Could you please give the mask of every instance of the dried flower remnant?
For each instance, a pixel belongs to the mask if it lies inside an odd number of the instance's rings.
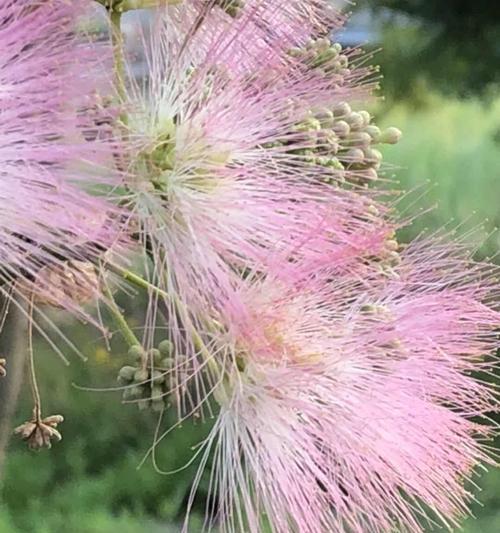
[[[65,420],[61,415],[52,415],[40,420],[34,413],[33,419],[19,426],[14,430],[14,434],[19,435],[23,440],[27,442],[29,448],[33,450],[38,450],[44,448],[51,448],[53,441],[59,442],[62,438],[61,433],[57,430],[57,426]]]

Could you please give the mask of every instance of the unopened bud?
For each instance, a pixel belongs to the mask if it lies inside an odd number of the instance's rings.
[[[379,142],[387,144],[397,144],[400,140],[402,136],[402,132],[397,128],[393,127],[389,127],[381,133],[379,138]]]

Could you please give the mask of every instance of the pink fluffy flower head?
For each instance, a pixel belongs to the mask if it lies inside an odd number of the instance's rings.
[[[186,328],[180,322],[179,301],[197,327],[204,328],[200,316],[217,308],[231,293],[240,276],[247,271],[267,271],[282,257],[283,275],[292,275],[296,261],[315,269],[319,262],[333,265],[340,271],[358,271],[371,268],[366,259],[383,253],[395,227],[388,217],[389,209],[379,204],[374,193],[360,187],[341,187],[337,170],[311,163],[304,152],[314,143],[323,144],[321,125],[312,134],[300,128],[301,120],[320,124],[312,115],[312,109],[345,101],[356,90],[351,88],[352,79],[339,87],[337,78],[302,66],[293,61],[276,64],[271,68],[253,60],[252,73],[239,71],[237,56],[232,61],[216,52],[209,54],[203,64],[197,65],[191,52],[191,44],[184,47],[171,36],[169,10],[153,29],[149,62],[150,74],[146,88],[130,88],[126,105],[128,111],[127,136],[123,148],[125,194],[120,201],[131,209],[146,251],[152,260],[149,280],[175,297],[168,300],[170,324],[174,336]]]
[[[99,139],[104,122],[92,93],[98,85],[92,77],[102,60],[90,44],[83,43],[77,32],[77,20],[86,3],[57,0],[49,2],[7,0],[0,4],[0,239],[0,283],[14,284],[15,289],[42,285],[45,293],[59,294],[59,305],[74,307],[67,291],[58,290],[53,284],[58,276],[52,273],[71,270],[71,276],[80,276],[79,262],[93,260],[116,236],[111,230],[110,215],[114,208],[85,191],[94,179],[86,164],[91,159],[95,165],[104,160],[107,149]],[[38,279],[43,271],[43,282]]]
[[[205,528],[220,527],[222,531],[321,533],[327,531],[424,531],[424,523],[439,523],[451,528],[466,513],[471,494],[465,485],[480,462],[490,462],[485,445],[493,429],[482,423],[498,405],[493,388],[473,372],[489,372],[494,364],[487,357],[499,347],[497,333],[500,315],[492,306],[497,293],[492,268],[472,264],[462,250],[439,241],[417,243],[405,250],[396,276],[355,282],[347,276],[317,276],[291,288],[271,278],[244,281],[238,300],[228,302],[225,321],[228,333],[217,359],[226,372],[214,394],[221,411],[208,440],[202,467],[213,452],[211,489],[218,500],[207,520]]]
[[[267,65],[282,63],[287,58],[285,53],[290,47],[304,45],[312,35],[325,35],[340,28],[345,20],[345,16],[327,0],[212,0],[186,0],[171,3],[166,11],[171,29],[171,38],[191,49],[193,59],[197,64],[202,63],[209,57],[217,56],[219,62],[231,65],[233,69],[240,71],[251,71],[256,60]]]

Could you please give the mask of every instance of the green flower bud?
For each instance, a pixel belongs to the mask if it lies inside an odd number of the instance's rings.
[[[345,117],[345,121],[350,125],[352,131],[353,130],[360,130],[362,129],[364,125],[363,118],[361,114],[357,112],[352,112],[351,114]]]
[[[123,400],[126,401],[132,401],[138,399],[142,397],[142,391],[140,387],[130,387],[132,388],[128,388],[123,391]]]
[[[155,348],[150,351],[150,355],[151,359],[155,365],[158,365],[162,359],[162,355],[159,349],[158,349]]]
[[[362,118],[363,122],[363,126],[366,127],[370,124],[371,118],[371,116],[369,112],[364,110],[360,111],[359,110],[359,114]]]
[[[380,151],[376,149],[372,148],[367,148],[369,149],[365,149],[365,152],[366,162],[375,168],[378,169],[383,159],[383,157]]]
[[[322,108],[317,111],[316,111],[314,115],[316,119],[320,121],[322,127],[324,128],[328,128],[332,126],[333,126],[334,121],[334,117],[333,112],[326,108]]]
[[[303,56],[303,51],[301,48],[297,47],[294,47],[288,50],[288,54],[292,57],[300,57],[302,54]]]
[[[161,360],[159,367],[165,370],[169,370],[173,365],[173,361],[172,358],[168,357]]]
[[[343,165],[338,158],[334,157],[332,158],[330,158],[327,164],[328,167],[337,170],[344,170],[344,166]]]
[[[119,370],[118,379],[124,382],[130,382],[134,379],[134,375],[136,371],[136,368],[131,366],[124,366]]]
[[[379,142],[387,144],[397,144],[402,136],[402,132],[398,128],[390,127],[383,131],[379,138]]]
[[[344,156],[345,160],[350,164],[360,163],[363,162],[365,155],[363,151],[359,148],[352,148],[348,150]]]
[[[365,129],[364,131],[370,135],[374,142],[378,142],[380,137],[381,132],[380,128],[375,125],[368,125]]]
[[[130,347],[128,351],[128,356],[138,361],[140,361],[144,355],[144,349],[139,345],[135,345],[131,347]]]
[[[330,47],[338,53],[340,53],[342,50],[342,45],[339,43],[335,43]]]
[[[335,133],[341,138],[345,138],[350,132],[350,128],[349,124],[345,121],[344,120],[340,120],[336,122],[335,123],[332,128]]]
[[[174,347],[173,343],[169,340],[162,340],[158,346],[158,348],[161,353],[164,357],[167,356],[171,356],[173,353]]]
[[[147,382],[149,378],[149,374],[148,370],[141,368],[140,368],[135,371],[134,376],[134,381],[137,383],[142,383]]]
[[[345,68],[348,67],[349,63],[349,60],[347,56],[345,55],[341,55],[338,57],[338,61],[341,68]]]
[[[333,110],[335,117],[344,117],[349,116],[352,112],[351,108],[347,102],[343,102],[336,105]]]
[[[165,382],[165,378],[164,373],[158,370],[154,370],[151,375],[151,378],[153,382],[155,385],[159,385]]]
[[[151,399],[152,401],[163,400],[164,393],[162,388],[157,386],[154,386],[151,391]]]
[[[331,43],[330,39],[324,37],[316,40],[316,49],[321,51],[325,51],[330,48],[331,44]]]
[[[357,146],[366,147],[370,146],[372,140],[369,134],[365,132],[354,132],[349,135],[348,140],[350,144]]]

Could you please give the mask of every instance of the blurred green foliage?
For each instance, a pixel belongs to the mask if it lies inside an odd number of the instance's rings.
[[[380,58],[387,81],[387,90],[397,97],[412,95],[416,88],[423,80],[446,93],[460,95],[482,94],[498,87],[500,80],[500,45],[500,3],[492,0],[438,0],[359,0],[358,7],[369,7],[373,17],[381,19],[384,27],[383,48]]]
[[[118,368],[125,362],[121,347],[115,345],[112,356],[101,342],[88,339],[89,329],[75,324],[68,332],[89,360],[85,363],[70,355],[71,364],[68,368],[40,340],[36,350],[39,379],[42,390],[43,412],[48,414],[61,413],[66,421],[60,426],[64,439],[51,449],[38,452],[29,451],[22,442],[12,438],[2,490],[2,506],[0,510],[0,533],[55,533],[109,533],[116,531],[126,533],[169,531],[167,524],[177,524],[182,518],[196,464],[174,475],[162,475],[155,471],[150,460],[138,468],[153,440],[158,414],[139,411],[136,405],[121,405],[121,392],[100,392],[79,390],[75,385],[98,387],[115,387]],[[188,464],[193,454],[193,447],[202,439],[209,423],[196,426],[187,422],[157,447],[156,459],[159,469],[171,471]],[[21,423],[30,416],[31,407],[27,383],[15,423]],[[202,527],[195,516],[191,531],[199,531]],[[175,421],[170,414],[162,426],[167,427]],[[205,500],[203,482],[200,491],[200,503]],[[170,531],[180,531],[180,526],[170,526]]]
[[[500,248],[500,234],[494,230],[500,226],[500,211],[498,203],[500,198],[500,99],[493,101],[444,99],[429,92],[425,107],[416,109],[408,104],[396,104],[385,110],[380,120],[383,125],[397,125],[403,132],[403,138],[396,147],[384,147],[386,160],[392,165],[387,172],[388,176],[394,175],[399,183],[397,189],[410,192],[398,202],[398,209],[403,213],[418,217],[403,233],[405,241],[423,232],[446,228],[451,230],[463,223],[462,233],[474,226],[481,225],[483,229],[475,234],[475,238],[484,239],[476,257],[483,259],[494,256]]]

